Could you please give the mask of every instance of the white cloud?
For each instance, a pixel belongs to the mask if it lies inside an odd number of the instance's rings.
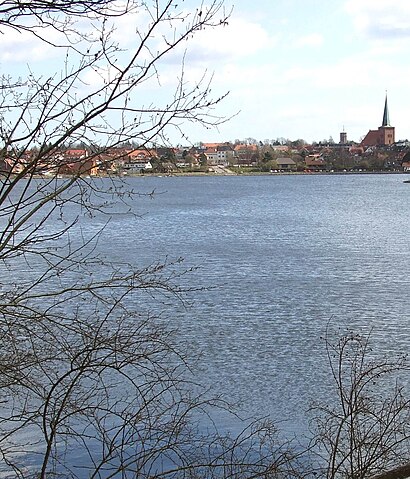
[[[388,2],[384,0],[347,0],[345,4],[346,11],[352,16],[355,27],[358,32],[372,39],[383,40],[410,37],[410,2],[407,0],[391,0]]]
[[[317,64],[305,67],[293,66],[284,70],[280,70],[275,76],[275,84],[294,85],[302,84],[321,89],[332,90],[346,91],[353,88],[362,88],[371,85],[383,89],[397,87],[401,86],[406,88],[410,71],[410,66],[404,63],[395,63],[387,60],[381,61],[380,56],[364,54],[365,55],[358,54],[328,63],[324,64]]]
[[[161,86],[173,86],[181,76],[181,62],[185,52],[184,71],[184,81],[194,84],[200,80],[206,71],[208,78],[214,72],[213,85],[221,86],[223,92],[246,86],[254,87],[263,78],[267,78],[272,75],[273,63],[270,59],[272,54],[268,49],[276,43],[276,39],[268,34],[260,24],[242,19],[230,19],[228,26],[209,28],[198,32],[185,43],[169,53],[167,57],[161,60],[158,66]],[[249,60],[252,56],[255,60],[250,67]],[[260,57],[265,58],[262,66],[260,62]],[[157,48],[161,48],[159,42]]]
[[[22,63],[39,61],[44,60],[53,56],[53,48],[46,43],[41,41],[33,35],[27,32],[20,32],[10,29],[1,34],[0,60],[15,63]],[[51,41],[52,33],[51,31],[51,37],[48,33],[47,38]]]
[[[296,47],[317,47],[322,45],[324,41],[324,39],[322,35],[318,33],[313,33],[296,39],[295,44]]]
[[[269,35],[267,31],[258,23],[252,22],[239,18],[231,18],[227,26],[211,29],[206,29],[198,33],[189,43],[190,58],[199,61],[203,60],[220,61],[230,61],[239,58],[256,54],[266,48],[273,46],[276,42],[275,37]]]

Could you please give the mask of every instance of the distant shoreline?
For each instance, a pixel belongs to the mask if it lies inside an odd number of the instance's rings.
[[[197,176],[207,176],[211,177],[226,176],[224,177],[232,176],[236,177],[247,176],[313,176],[311,175],[320,176],[328,175],[326,176],[338,175],[342,176],[357,175],[377,175],[381,174],[402,175],[410,175],[410,172],[396,171],[385,171],[382,170],[378,171],[338,171],[330,172],[326,171],[322,172],[278,172],[274,173],[266,172],[248,172],[238,173],[234,172],[226,173],[202,172],[179,172],[167,174],[155,173],[132,174],[122,175],[111,175],[123,178],[142,177],[182,177],[186,176],[190,177]],[[97,175],[96,177],[111,176],[109,175]]]
[[[398,171],[386,171],[380,170],[378,171],[326,171],[298,172],[286,171],[270,173],[271,172],[245,172],[241,173],[233,172],[226,173],[204,172],[184,172],[162,173],[135,173],[123,175],[124,174],[112,174],[82,175],[78,177],[84,180],[85,179],[114,178],[120,178],[122,179],[131,178],[171,177],[222,177],[271,176],[339,176],[362,175],[378,175],[382,174],[395,175],[406,175],[410,176],[410,172]],[[49,176],[45,175],[35,175],[34,177],[38,179],[46,179],[50,180],[57,179],[63,179],[72,178],[72,175],[63,174]]]

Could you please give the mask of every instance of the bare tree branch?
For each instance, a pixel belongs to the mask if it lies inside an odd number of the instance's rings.
[[[213,96],[211,90],[212,75],[206,72],[197,81],[189,82],[186,75],[185,52],[192,37],[206,28],[223,28],[229,16],[220,1],[201,2],[192,10],[173,0],[158,1],[70,0],[20,2],[7,0],[0,4],[0,35],[16,34],[42,46],[60,68],[45,74],[32,59],[25,74],[1,76],[0,89],[0,471],[2,477],[190,478],[298,477],[300,461],[291,444],[278,442],[275,427],[267,422],[248,425],[238,437],[221,434],[211,419],[214,407],[228,408],[225,402],[205,391],[195,382],[187,355],[161,316],[164,302],[170,299],[186,304],[192,288],[178,285],[186,273],[193,272],[178,259],[142,265],[129,258],[116,262],[98,252],[105,228],[115,214],[134,214],[133,201],[139,195],[120,177],[89,178],[92,165],[106,153],[112,162],[123,155],[118,146],[126,140],[146,149],[167,144],[168,129],[174,128],[185,138],[184,122],[190,121],[208,128],[226,120],[213,112],[226,93]],[[171,56],[172,62],[179,57],[181,65],[165,100],[154,94],[147,98],[147,87],[161,91],[161,78]],[[118,24],[125,17],[135,24],[129,46],[119,40]],[[81,143],[84,152],[70,160],[67,150]],[[100,222],[91,233],[84,232],[84,220]],[[204,433],[199,424],[204,416],[210,426]]]

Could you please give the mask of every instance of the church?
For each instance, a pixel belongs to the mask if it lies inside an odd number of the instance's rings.
[[[382,124],[377,130],[369,130],[369,131],[360,144],[365,148],[375,146],[387,146],[392,145],[395,141],[395,128],[390,125],[389,113],[388,108],[387,98],[387,94],[386,94],[384,110]]]

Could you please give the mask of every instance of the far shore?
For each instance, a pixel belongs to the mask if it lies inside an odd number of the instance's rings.
[[[364,171],[351,170],[347,171],[312,171],[308,172],[300,171],[301,172],[293,171],[263,172],[252,171],[234,172],[230,171],[222,172],[215,172],[211,171],[205,172],[181,172],[179,171],[167,173],[152,172],[119,174],[115,173],[108,174],[102,173],[95,175],[84,174],[79,176],[83,179],[102,178],[120,178],[124,179],[128,178],[173,177],[205,177],[232,176],[236,177],[247,176],[310,176],[315,175],[320,176],[329,175],[327,176],[336,175],[342,176],[355,175],[378,175],[382,174],[397,175],[410,175],[410,172],[400,171],[379,170],[375,171]],[[65,174],[59,174],[57,175],[34,175],[35,178],[60,179],[72,178],[73,175]]]
[[[303,172],[305,171],[298,172],[294,171],[262,172],[253,171],[233,172],[232,171],[228,172],[183,172],[161,173],[135,173],[123,175],[112,175],[117,176],[124,178],[131,177],[182,177],[186,176],[190,177],[195,176],[209,176],[213,177],[222,176],[233,176],[237,177],[244,176],[292,176],[331,175],[355,175],[384,174],[405,175],[410,174],[410,172],[381,170],[373,171],[360,171],[355,170],[351,171],[317,171]],[[111,176],[109,175],[98,175],[97,177]]]

